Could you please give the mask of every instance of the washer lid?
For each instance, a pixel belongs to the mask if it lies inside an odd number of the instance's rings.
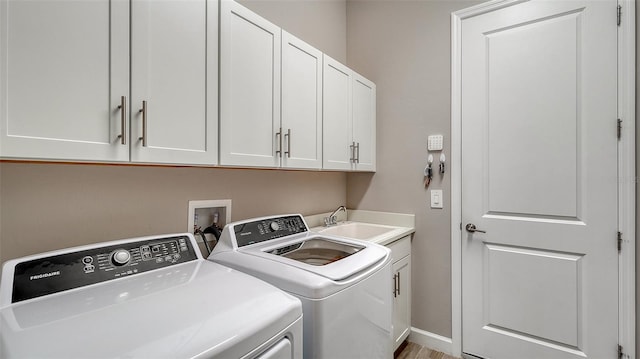
[[[13,304],[0,310],[0,358],[40,357],[77,358],[128,357],[161,358],[240,357],[262,344],[300,318],[302,314],[300,301],[268,284],[247,275],[211,262],[199,260],[163,269]]]

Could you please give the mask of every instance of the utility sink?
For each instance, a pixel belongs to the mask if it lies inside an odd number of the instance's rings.
[[[382,235],[397,229],[397,227],[392,227],[381,225],[357,222],[349,222],[322,229],[318,231],[320,233],[345,237],[355,239],[365,240]]]

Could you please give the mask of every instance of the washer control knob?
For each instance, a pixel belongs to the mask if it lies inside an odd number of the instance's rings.
[[[117,266],[121,266],[126,264],[130,261],[131,257],[130,252],[124,249],[119,249],[114,252],[111,259],[113,264]]]
[[[280,227],[278,223],[274,221],[270,223],[270,228],[273,230],[271,231],[276,231],[280,229]]]

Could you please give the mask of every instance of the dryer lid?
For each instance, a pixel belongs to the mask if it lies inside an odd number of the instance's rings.
[[[5,263],[0,286],[0,358],[48,357],[67,358],[136,357],[171,358],[220,357],[241,357],[300,320],[302,315],[301,303],[298,299],[266,283],[248,275],[203,259],[191,234],[181,234],[134,238],[60,250],[12,260]]]
[[[241,357],[266,342],[301,318],[301,305],[299,300],[253,277],[208,261],[196,261],[123,279],[16,303],[0,310],[0,358],[46,357],[59,358],[125,358],[194,358],[199,357],[216,358]]]

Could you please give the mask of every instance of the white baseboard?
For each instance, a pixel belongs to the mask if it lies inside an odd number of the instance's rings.
[[[452,355],[453,350],[452,339],[446,337],[413,327],[412,327],[408,340],[414,343],[427,347],[431,349],[436,350],[448,355]]]

